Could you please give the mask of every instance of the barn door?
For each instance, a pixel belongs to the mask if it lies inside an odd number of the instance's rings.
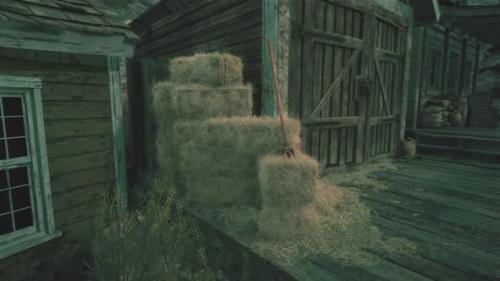
[[[397,143],[399,139],[399,125],[401,105],[401,98],[403,90],[405,46],[406,40],[406,33],[405,29],[390,19],[376,15],[372,26],[375,42],[375,49],[373,63],[374,74],[371,93],[367,97],[367,115],[368,119],[366,132],[365,153],[365,158],[372,158],[393,152],[397,149]]]
[[[400,95],[402,83],[389,81],[397,76],[402,69],[400,61],[403,57],[396,54],[401,48],[400,28],[394,24],[395,30],[390,29],[394,25],[382,26],[380,34],[374,25],[381,23],[387,14],[382,11],[379,16],[368,1],[327,0],[304,0],[298,9],[303,18],[295,20],[301,24],[295,26],[291,54],[302,59],[292,61],[290,104],[292,115],[299,115],[304,128],[303,132],[304,148],[324,166],[331,166],[365,162],[369,158],[390,152],[394,147],[396,124],[395,95]],[[371,143],[376,143],[373,149]]]

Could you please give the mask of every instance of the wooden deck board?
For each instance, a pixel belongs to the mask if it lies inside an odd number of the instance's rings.
[[[374,221],[384,235],[395,237],[402,237],[417,243],[419,249],[416,255],[403,257],[375,251],[370,252],[384,260],[375,268],[361,268],[344,266],[325,258],[317,259],[312,262],[320,271],[327,271],[344,280],[371,280],[376,281],[391,280],[455,280],[459,281],[484,280],[500,280],[500,168],[495,166],[483,167],[430,159],[424,159],[398,163],[396,170],[380,172],[374,175],[377,179],[387,183],[388,188],[382,191],[359,186],[361,197],[374,214]]]
[[[402,237],[417,244],[417,253],[409,255],[400,255],[388,253],[382,250],[367,250],[369,254],[379,258],[381,262],[373,266],[356,266],[343,264],[330,257],[308,257],[299,262],[289,271],[280,279],[267,278],[266,280],[329,281],[474,281],[500,281],[500,203],[498,193],[500,189],[499,168],[494,166],[483,167],[466,165],[456,162],[426,159],[395,163],[396,169],[374,173],[373,176],[387,184],[387,189],[379,190],[367,187],[357,187],[361,194],[361,199],[373,212],[373,221],[385,237]]]
[[[453,127],[449,128],[425,129],[420,129],[413,131],[417,134],[426,135],[442,135],[452,137],[467,137],[483,139],[498,140],[500,141],[500,130],[491,129],[485,128],[456,128]]]

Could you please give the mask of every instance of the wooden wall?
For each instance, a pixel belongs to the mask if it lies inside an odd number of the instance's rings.
[[[420,109],[428,99],[440,96],[446,96],[451,98],[451,100],[458,100],[462,99],[462,107],[466,107],[463,103],[466,97],[474,94],[474,88],[477,71],[477,54],[481,47],[479,43],[475,39],[457,31],[452,30],[440,25],[429,25],[415,28],[413,39],[411,77],[408,101],[407,127],[412,128],[416,128]]]
[[[260,114],[261,92],[261,69],[262,49],[261,45],[262,21],[262,10],[261,1],[233,0],[220,0],[194,1],[195,5],[178,10],[168,4],[171,0],[164,2],[132,23],[132,28],[141,38],[137,45],[136,52],[136,59],[160,59],[164,61],[177,56],[194,54],[200,52],[224,51],[241,57],[244,64],[244,78],[246,83],[252,83],[255,88],[254,94],[255,112]]]
[[[56,230],[62,231],[62,237],[7,258],[0,260],[0,280],[18,281],[23,280],[79,280],[80,274],[76,269],[83,268],[81,248],[89,233],[89,224],[96,213],[100,195],[113,189],[115,184],[113,155],[111,110],[108,80],[107,62],[105,57],[71,55],[67,54],[0,49],[0,75],[39,77],[43,82],[42,92],[51,184]]]

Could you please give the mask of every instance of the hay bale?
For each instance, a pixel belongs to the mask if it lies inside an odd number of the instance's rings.
[[[215,87],[234,85],[242,85],[243,81],[243,73],[242,75],[243,66],[241,59],[230,54],[212,53],[207,53],[205,54],[198,54],[188,57],[179,57],[170,61],[170,81],[175,83],[186,84],[198,84]]]
[[[260,158],[258,172],[262,202],[264,206],[287,207],[291,205],[295,206],[312,202],[314,198],[314,188],[318,182],[319,172],[319,163],[307,155],[298,152],[296,157],[288,158],[282,155],[270,155]]]
[[[316,239],[325,239],[324,235],[328,232],[330,227],[334,224],[343,226],[350,223],[350,217],[345,216],[350,210],[344,213],[339,208],[342,204],[345,197],[344,193],[338,188],[331,187],[316,178],[315,185],[309,187],[312,197],[309,203],[305,203],[297,201],[291,202],[287,205],[281,205],[274,202],[263,200],[262,209],[259,215],[258,225],[260,233],[268,239],[275,240],[307,240],[312,241]]]
[[[268,239],[273,240],[301,240],[321,232],[320,216],[314,203],[310,203],[300,207],[284,211],[282,208],[277,208],[270,206],[264,206],[259,214],[258,227],[261,234]]]
[[[194,120],[203,120],[213,117],[250,116],[252,111],[252,88],[249,86],[240,86],[213,88],[197,85],[181,85],[168,82],[161,82],[156,85],[153,90],[153,107],[155,118],[155,126],[156,164],[159,175],[165,180],[170,183],[175,183],[177,151],[174,142],[174,124],[179,121]]]
[[[185,190],[187,202],[202,203],[212,206],[231,204],[257,204],[256,199],[259,193],[259,185],[257,171],[257,162],[260,157],[280,150],[282,146],[282,139],[280,123],[277,119],[271,118],[241,117],[232,118],[214,118],[198,122],[180,122],[175,125],[175,142],[178,149],[178,156],[177,161],[181,178],[177,184]],[[298,148],[300,141],[300,123],[295,120],[290,120],[289,133],[295,141],[294,145]]]
[[[243,85],[217,88],[212,88],[204,86],[191,84],[189,85],[177,84],[169,82],[160,82],[153,89],[155,112],[165,114],[165,118],[172,121],[183,120],[198,120],[218,117],[252,116],[252,87]]]

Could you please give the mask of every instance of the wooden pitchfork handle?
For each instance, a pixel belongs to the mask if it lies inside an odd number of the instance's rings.
[[[283,103],[277,75],[277,68],[272,45],[271,41],[267,38],[267,44],[270,57],[271,61],[272,71],[273,82],[274,82],[275,95],[277,111],[281,125],[283,137],[284,145],[284,154],[288,157],[294,157],[295,153],[287,134],[286,129],[286,123],[284,114],[283,109]]]

